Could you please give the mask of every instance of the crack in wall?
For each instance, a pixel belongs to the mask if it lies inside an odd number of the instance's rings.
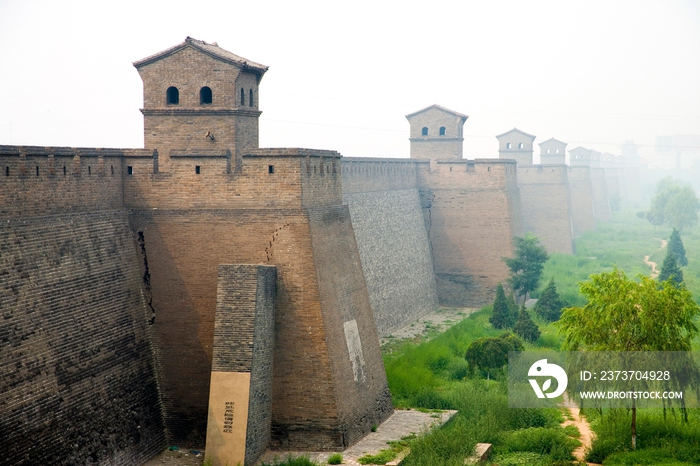
[[[280,231],[288,227],[289,227],[289,223],[287,223],[282,226],[274,230],[270,241],[269,242],[269,246],[265,248],[266,257],[266,261],[269,262],[271,261],[272,248],[274,243],[279,235]]]
[[[156,316],[156,311],[152,303],[153,298],[152,295],[152,289],[150,281],[150,275],[145,244],[145,237],[143,231],[138,231],[138,242],[143,262],[144,271],[142,279],[147,299],[147,303],[152,313],[148,323],[150,325],[154,324]]]

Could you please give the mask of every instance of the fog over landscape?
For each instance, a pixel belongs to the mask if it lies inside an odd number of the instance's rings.
[[[435,103],[470,116],[464,127],[464,154],[466,158],[497,157],[497,135],[516,127],[537,137],[536,144],[553,137],[568,143],[568,150],[580,145],[603,152],[620,153],[619,144],[633,139],[646,160],[654,158],[656,136],[700,133],[700,1],[675,1],[388,2],[189,2],[175,1],[65,2],[0,0],[0,144],[107,147],[143,147],[142,84],[132,63],[181,42],[188,36],[207,41],[248,59],[270,67],[260,87],[260,147],[302,147],[339,150],[344,156],[409,157],[408,124],[404,116]]]

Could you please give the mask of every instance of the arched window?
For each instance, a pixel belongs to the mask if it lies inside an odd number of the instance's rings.
[[[523,147],[523,143],[519,143],[518,146],[519,149],[522,149]]]
[[[241,106],[245,106],[245,92],[243,88],[241,88],[240,94],[241,102]]]
[[[168,105],[178,105],[179,103],[179,92],[177,88],[175,87],[169,87],[166,92],[166,100]]]
[[[555,153],[558,154],[559,154],[559,149],[555,149]]]
[[[213,98],[212,90],[209,87],[205,86],[201,88],[200,93],[200,104],[212,104]]]
[[[446,134],[446,129],[443,125],[443,127],[440,127],[439,131],[439,135],[441,136],[445,136]]]
[[[249,95],[249,106],[252,107],[254,106],[253,90],[251,89],[250,88]]]
[[[428,127],[423,127],[422,130],[422,136],[427,136],[429,134],[428,129]]]
[[[546,153],[549,154],[551,151],[551,149],[546,149]]]
[[[506,149],[511,149],[511,143],[507,143],[506,145]]]

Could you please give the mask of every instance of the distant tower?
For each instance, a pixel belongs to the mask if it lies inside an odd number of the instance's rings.
[[[171,155],[219,153],[230,151],[238,160],[244,150],[258,147],[258,119],[261,113],[258,108],[259,101],[258,84],[268,68],[224,50],[213,44],[187,37],[183,43],[134,63],[143,82],[144,92],[144,141],[146,149],[157,149],[161,158],[167,161]]]
[[[405,116],[410,123],[410,157],[416,159],[459,160],[463,159],[463,126],[468,116],[437,105],[433,105]]]
[[[539,144],[540,148],[540,165],[564,165],[565,161],[566,149],[567,143],[551,138],[550,139]]]
[[[499,158],[510,159],[515,159],[519,166],[533,165],[533,143],[536,137],[516,128],[495,137],[499,140]]]
[[[626,140],[621,146],[621,155],[626,158],[629,164],[633,165],[637,165],[639,162],[638,148],[641,146],[636,145],[633,140]]]
[[[591,150],[584,148],[579,146],[569,151],[569,165],[573,167],[574,166],[585,166],[590,167]]]

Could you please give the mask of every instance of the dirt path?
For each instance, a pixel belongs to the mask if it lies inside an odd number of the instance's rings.
[[[657,277],[659,273],[657,269],[657,263],[655,262],[649,261],[650,255],[645,255],[644,260],[645,264],[651,268],[651,272],[650,276],[652,279]],[[667,246],[668,241],[663,239],[657,238],[661,243],[661,247],[658,249],[660,250]]]
[[[567,400],[563,405],[569,412],[572,418],[565,420],[562,424],[562,428],[572,424],[577,427],[581,435],[579,439],[582,444],[573,453],[574,457],[579,461],[584,461],[586,452],[590,448],[595,435],[590,428],[590,426],[586,420],[580,416],[580,408],[567,399]],[[586,463],[587,465],[592,466],[596,465],[596,463]]]

